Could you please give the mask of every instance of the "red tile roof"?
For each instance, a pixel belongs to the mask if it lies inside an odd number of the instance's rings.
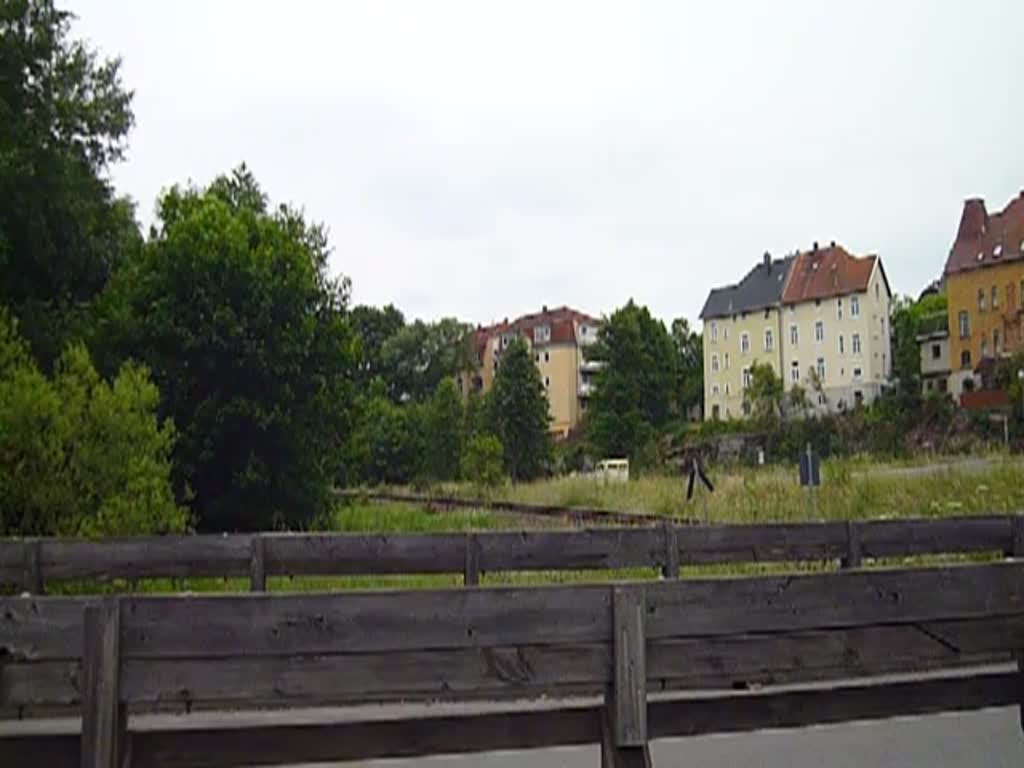
[[[989,216],[983,200],[976,198],[966,200],[964,206],[956,238],[950,250],[945,269],[947,275],[974,269],[984,268],[1008,261],[1024,260],[1024,190],[1020,195],[1009,202],[1001,212]]]
[[[478,328],[475,334],[475,343],[479,355],[482,360],[486,349],[487,341],[495,336],[511,331],[528,338],[529,342],[540,344],[577,343],[576,330],[579,325],[586,324],[596,328],[600,324],[600,320],[585,313],[564,306],[549,310],[545,308],[540,312],[522,316],[512,321],[507,320],[487,326]],[[550,340],[546,342],[534,342],[534,328],[550,324],[551,330]]]
[[[783,292],[782,300],[783,304],[794,304],[807,301],[835,297],[866,290],[878,258],[876,254],[860,257],[852,255],[841,246],[834,243],[825,248],[815,248],[809,251],[797,254]]]

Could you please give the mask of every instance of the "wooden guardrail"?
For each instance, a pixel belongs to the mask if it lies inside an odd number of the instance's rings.
[[[0,736],[0,764],[63,766],[226,766],[335,761],[601,742],[605,766],[651,765],[647,745],[652,738],[811,724],[1020,704],[1024,674],[1013,660],[1024,645],[1024,562],[898,570],[864,570],[810,575],[553,587],[295,594],[93,598],[13,597],[0,599],[0,709],[72,705],[83,709],[82,733],[7,732]],[[603,694],[603,703],[478,714],[409,716],[357,721],[204,727],[201,714],[172,725],[140,727],[132,710],[154,702],[244,708],[258,702],[279,706],[318,706],[339,702],[480,697],[524,697],[565,692]],[[817,685],[785,690],[731,691],[738,681]],[[665,688],[703,691],[685,698],[648,701],[648,692]],[[925,672],[931,677],[894,681],[882,675]]]
[[[667,521],[659,528],[604,528],[568,531],[489,532],[438,534],[277,534],[177,536],[92,540],[46,539],[0,539],[0,583],[34,594],[43,594],[47,583],[94,580],[205,577],[248,577],[252,591],[265,591],[268,576],[384,574],[462,574],[467,585],[479,584],[481,574],[513,571],[589,570],[658,567],[668,579],[678,577],[680,565],[834,560],[855,568],[863,559],[942,554],[998,553],[1024,555],[1024,517],[987,516],[937,519],[878,520],[853,522],[720,526],[676,526]]]

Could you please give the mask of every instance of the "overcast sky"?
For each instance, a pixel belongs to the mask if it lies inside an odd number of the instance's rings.
[[[334,270],[351,276],[356,303],[395,303],[410,317],[455,316],[480,323],[563,303],[600,315],[634,297],[662,318],[696,317],[710,288],[738,280],[766,249],[777,255],[835,239],[856,253],[880,253],[895,292],[915,294],[942,269],[965,197],[983,196],[993,211],[1024,190],[1024,1],[873,0],[785,2],[511,2],[175,0],[75,0],[76,32],[107,54],[122,55],[124,81],[134,91],[136,120],[127,161],[112,171],[117,188],[135,199],[147,224],[160,188],[190,179],[202,184],[245,160],[274,200],[294,202],[330,227]]]

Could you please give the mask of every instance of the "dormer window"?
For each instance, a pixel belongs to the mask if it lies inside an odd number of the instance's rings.
[[[1000,258],[1002,254],[1002,244],[998,244],[994,246],[992,254],[994,258]]]
[[[984,258],[984,252],[979,252],[977,255],[977,261],[981,262]]]
[[[551,329],[550,325],[545,324],[534,328],[533,334],[535,343],[545,343],[551,340]]]

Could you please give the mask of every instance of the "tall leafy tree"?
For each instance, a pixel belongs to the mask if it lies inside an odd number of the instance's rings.
[[[176,423],[181,435],[175,452],[179,493],[190,498],[202,529],[252,529],[305,523],[329,504],[331,486],[340,469],[351,421],[352,382],[358,346],[346,318],[347,281],[331,279],[326,270],[328,249],[324,232],[284,205],[269,211],[265,195],[244,167],[205,189],[172,187],[158,203],[159,222],[140,259],[117,274],[100,312],[98,345],[113,361],[132,357],[147,364],[163,395],[162,412]]]
[[[382,346],[380,357],[380,373],[393,400],[397,402],[422,402],[429,398],[443,380],[473,366],[471,341],[472,327],[453,318],[444,318],[436,322],[428,323],[418,320],[405,326],[386,340]]]
[[[382,308],[365,305],[360,305],[353,308],[350,314],[350,319],[354,329],[360,340],[360,358],[357,374],[357,383],[361,389],[366,388],[376,377],[387,378],[388,374],[384,367],[383,356],[384,345],[405,327],[405,319],[401,311],[390,304]]]
[[[0,0],[0,257],[0,302],[11,307],[36,359],[47,369],[56,360],[67,340],[80,332],[87,305],[101,292],[119,263],[137,253],[142,242],[130,202],[116,199],[105,174],[110,164],[122,158],[132,121],[131,94],[121,83],[119,59],[102,59],[82,42],[70,37],[71,14],[57,9],[52,0]]]
[[[703,410],[703,348],[701,334],[692,329],[687,319],[680,317],[672,321],[671,334],[676,353],[676,381],[675,396],[680,415],[685,416],[693,409]]]
[[[750,366],[750,385],[744,392],[744,406],[759,425],[766,429],[776,427],[781,418],[785,401],[783,381],[770,364],[755,362]],[[806,392],[801,388],[796,396],[797,402],[806,402]]]
[[[524,340],[517,337],[502,354],[500,366],[492,389],[488,396],[491,427],[503,446],[506,471],[514,481],[531,480],[541,475],[551,459],[551,445],[549,431],[550,416],[548,403],[539,371]]]
[[[464,441],[464,417],[462,400],[454,381],[450,377],[443,380],[425,407],[424,422],[424,463],[427,476],[438,481],[451,481],[458,478]]]
[[[648,309],[630,300],[602,324],[597,341],[588,351],[588,358],[605,363],[596,380],[590,411],[590,440],[600,455],[636,457],[653,435],[656,428],[663,426],[669,418],[677,384],[676,364],[677,350],[663,323],[651,316]]]

